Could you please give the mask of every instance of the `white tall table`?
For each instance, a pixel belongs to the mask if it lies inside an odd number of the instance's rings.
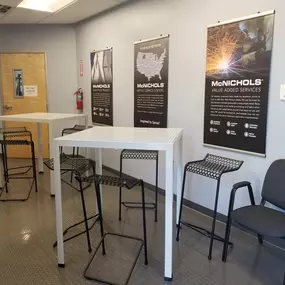
[[[54,142],[54,179],[56,211],[56,215],[58,266],[63,267],[65,263],[64,258],[63,230],[62,219],[62,203],[61,188],[60,165],[60,155],[59,148],[62,146],[96,148],[97,152],[96,158],[97,174],[102,174],[102,154],[101,149],[123,149],[152,150],[165,151],[166,155],[166,178],[165,189],[166,193],[165,206],[165,280],[172,281],[172,254],[173,232],[173,192],[174,178],[176,178],[177,206],[177,220],[181,195],[182,169],[182,140],[183,130],[170,128],[166,129],[127,128],[121,127],[94,127],[94,128],[55,139]]]
[[[85,119],[85,123],[86,129],[88,125],[87,114],[78,114],[56,113],[25,113],[27,114],[22,114],[10,115],[0,116],[0,121],[29,122],[33,123],[37,123],[38,141],[38,162],[39,172],[43,174],[43,165],[42,142],[42,128],[41,124],[46,122],[49,126],[49,155],[51,159],[53,156],[53,138],[54,140],[53,133],[53,129],[56,124],[62,121],[70,120],[75,119]],[[53,176],[53,172],[51,172],[51,195],[55,194],[52,184],[54,180]],[[0,180],[1,185],[2,187],[2,180]],[[0,175],[0,179],[2,179],[2,175]]]

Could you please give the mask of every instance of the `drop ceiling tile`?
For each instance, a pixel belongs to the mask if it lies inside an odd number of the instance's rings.
[[[48,16],[51,13],[45,12],[32,10],[28,9],[18,8],[14,8],[14,9],[5,15],[0,21],[1,24],[22,23],[24,24],[29,23],[36,23]]]
[[[78,1],[62,10],[58,12],[53,14],[41,21],[41,23],[75,23],[104,11],[119,4],[121,4],[115,0],[78,0]]]
[[[4,5],[12,7],[16,7],[23,1],[21,0],[0,0],[0,5]]]

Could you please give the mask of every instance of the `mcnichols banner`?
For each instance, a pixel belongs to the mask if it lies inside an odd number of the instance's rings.
[[[274,12],[257,14],[256,17],[211,27],[208,30],[205,99],[204,128],[204,144],[209,145],[222,147],[244,151],[261,155],[265,155],[266,147],[266,131],[268,98],[270,75],[271,58],[273,42],[274,18]]]
[[[167,128],[168,80],[169,45],[169,36],[166,36],[151,40],[135,43],[134,52],[134,64],[135,68],[134,73],[134,126],[138,127]]]
[[[103,50],[92,52],[91,55],[91,101],[92,123],[94,123],[113,126],[113,81],[112,58],[112,48]]]

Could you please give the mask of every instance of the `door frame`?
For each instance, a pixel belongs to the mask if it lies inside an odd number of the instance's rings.
[[[3,115],[4,113],[4,102],[3,95],[2,76],[2,68],[1,59],[1,55],[6,54],[42,54],[44,55],[45,63],[45,68],[46,92],[46,112],[49,112],[49,96],[48,83],[47,64],[47,53],[45,52],[4,52],[0,51],[0,115]],[[3,123],[5,122],[1,122],[1,127],[3,127]]]

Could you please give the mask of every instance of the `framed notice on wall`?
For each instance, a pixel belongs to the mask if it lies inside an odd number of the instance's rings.
[[[106,48],[108,49],[97,51],[91,52],[91,101],[92,123],[94,124],[113,125],[113,62],[113,52],[112,48]]]
[[[204,123],[204,144],[214,146],[243,151],[259,155],[265,156],[266,152],[266,132],[268,99],[270,76],[271,58],[273,43],[274,17],[274,11],[269,12],[256,14],[256,15],[208,27],[205,96]]]
[[[166,36],[144,41],[137,42],[134,46],[134,126],[137,127],[167,128],[168,92],[168,73],[169,51],[169,35]]]

